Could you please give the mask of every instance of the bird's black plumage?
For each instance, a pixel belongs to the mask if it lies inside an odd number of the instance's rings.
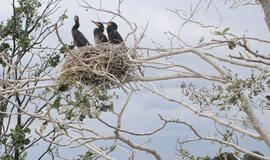
[[[79,17],[77,16],[74,17],[75,24],[72,28],[72,36],[76,46],[80,47],[85,46],[90,44],[83,34],[78,30],[79,26],[80,26],[79,21]]]
[[[92,21],[98,28],[95,28],[93,32],[94,36],[94,39],[96,44],[101,43],[108,42],[108,41],[107,37],[103,34],[104,30],[104,27],[102,23],[98,22]]]
[[[113,22],[109,22],[105,23],[107,26],[107,31],[109,42],[115,44],[119,44],[123,42],[123,40],[121,36],[117,30],[118,28],[117,24]]]

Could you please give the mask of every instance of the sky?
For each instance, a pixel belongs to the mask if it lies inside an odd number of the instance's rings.
[[[161,125],[161,122],[156,114],[160,114],[167,118],[179,118],[193,124],[202,134],[206,135],[214,131],[213,122],[204,118],[199,118],[179,104],[171,103],[163,99],[144,90],[137,91],[131,99],[123,118],[123,128],[138,132],[149,131]],[[149,27],[146,32],[146,36],[141,45],[146,46],[153,46],[152,41],[157,42],[165,47],[169,46],[168,37],[164,32],[169,31],[177,32],[181,22],[176,15],[171,13],[166,9],[180,9],[187,10],[190,6],[191,2],[187,1],[172,0],[168,1],[162,0],[149,0],[145,1],[133,0],[125,0],[122,6],[122,14],[132,22],[137,24],[139,30],[149,22]],[[218,3],[217,6],[221,9],[217,11],[215,8],[210,8],[207,12],[202,9],[196,20],[203,22],[209,25],[214,25],[218,24],[220,15],[222,15],[222,19],[221,28],[225,28],[230,27],[230,31],[234,33],[241,34],[245,33],[250,36],[254,36],[269,40],[269,33],[263,19],[264,16],[261,8],[257,6],[241,7],[237,9],[228,9],[228,6]],[[73,1],[64,0],[60,3],[61,11],[67,9],[67,13],[68,19],[64,22],[64,26],[59,30],[63,40],[67,43],[71,43],[72,39],[71,34],[71,29],[74,23],[73,16],[77,14],[80,18],[80,30],[88,39],[90,43],[94,43],[92,30],[96,27],[90,20],[99,21],[109,21],[112,17],[111,15],[89,10],[87,11],[78,4],[81,0]],[[140,143],[146,142],[147,138],[151,138],[151,141],[147,144],[158,151],[161,155],[163,159],[180,159],[175,155],[176,139],[182,140],[192,136],[191,131],[184,126],[180,125],[170,124],[165,129],[150,137],[143,138],[139,137],[129,137],[133,140]],[[212,37],[205,30],[193,25],[191,25],[181,30],[181,37],[192,44],[198,43],[200,37],[204,35],[207,39]],[[194,155],[215,155],[218,150],[216,145],[213,145],[209,142],[201,142],[188,144],[186,148],[191,150]],[[178,57],[179,63],[184,64],[191,64],[192,68],[202,72],[209,72],[209,67],[200,62],[197,57],[184,55]],[[179,84],[183,79],[154,83],[157,85],[163,85],[164,91],[169,95],[176,97],[180,93]],[[252,150],[258,150],[270,157],[269,149],[267,152],[266,145],[249,139],[243,142],[243,147]],[[11,15],[11,0],[1,0],[0,10],[1,16],[1,22]],[[124,38],[130,31],[127,24],[119,18],[113,19],[118,25],[119,31]],[[103,125],[93,120],[86,120],[85,123],[93,128],[106,134],[112,133],[110,130],[105,130]],[[102,6],[110,10],[116,10],[118,0],[102,0]],[[83,153],[81,149],[73,149],[67,151],[63,149],[63,154],[68,157],[76,155],[79,152]],[[154,159],[151,155],[138,152],[136,159]],[[56,36],[52,34],[47,42],[50,46],[58,43]],[[192,79],[188,82],[194,82],[198,86],[211,85],[207,82]],[[117,152],[110,154],[117,159],[126,159],[124,154]],[[105,113],[101,116],[108,122],[114,121],[109,113]],[[88,0],[89,3],[95,6],[99,6],[99,1],[95,0]],[[265,126],[269,126],[270,122],[264,117],[261,118]],[[132,46],[133,44],[131,36],[126,44]],[[33,154],[39,150],[39,148],[32,150],[29,155]],[[267,127],[268,133],[270,132],[270,127]],[[151,75],[151,71],[145,73]]]

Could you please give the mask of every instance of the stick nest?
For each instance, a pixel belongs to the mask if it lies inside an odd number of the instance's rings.
[[[114,85],[113,80],[115,80],[121,83],[124,83],[133,78],[136,65],[134,61],[130,61],[130,58],[136,58],[136,53],[130,50],[123,44],[117,44],[103,43],[95,46],[88,46],[82,47],[76,50],[72,50],[73,56],[69,53],[65,58],[65,60],[61,70],[61,79],[65,81],[79,81],[87,85],[99,85],[105,83]],[[76,58],[77,56],[81,61],[81,62]]]

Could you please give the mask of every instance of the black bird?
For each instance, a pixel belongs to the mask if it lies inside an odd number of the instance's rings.
[[[93,32],[94,36],[94,39],[96,44],[101,43],[108,42],[108,41],[107,37],[103,34],[104,30],[104,25],[102,23],[98,22],[92,21],[98,28],[95,28]]]
[[[87,46],[85,45],[90,45],[90,44],[83,34],[78,30],[79,26],[80,26],[79,22],[79,18],[78,16],[74,16],[75,25],[72,28],[72,36],[76,46],[78,47]]]
[[[115,44],[119,44],[123,42],[123,40],[121,36],[117,30],[118,28],[117,24],[113,22],[107,22],[105,23],[107,26],[107,30],[108,38],[110,42],[111,43]]]

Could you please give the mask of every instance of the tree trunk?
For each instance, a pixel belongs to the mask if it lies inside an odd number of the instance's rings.
[[[263,9],[265,16],[265,21],[267,25],[269,32],[270,34],[270,0],[259,0],[260,3]]]
[[[270,137],[266,131],[261,124],[259,120],[256,116],[252,108],[252,107],[249,102],[245,95],[243,93],[243,106],[245,107],[245,111],[248,117],[248,118],[252,124],[253,128],[254,129],[261,135],[262,139],[268,147],[269,149],[270,147]]]

